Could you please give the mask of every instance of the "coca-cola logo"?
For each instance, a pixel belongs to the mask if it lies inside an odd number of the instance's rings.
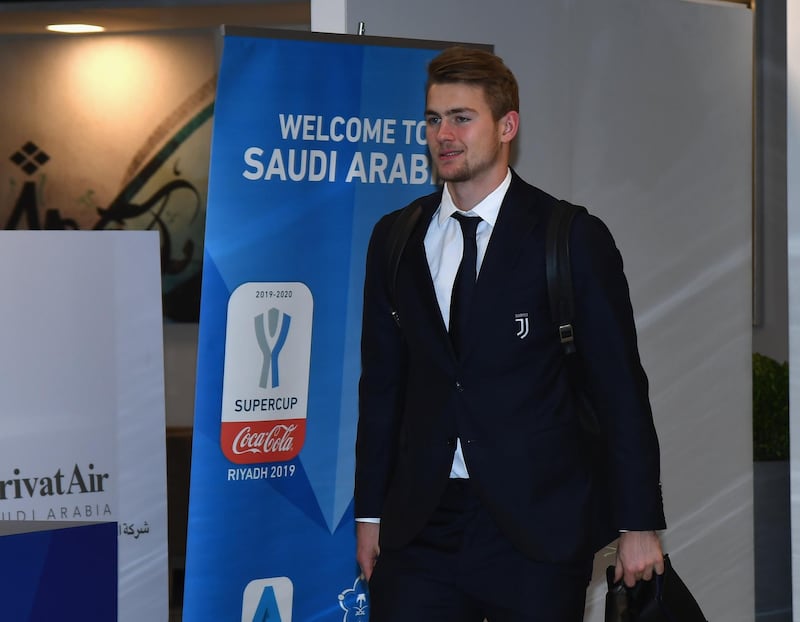
[[[232,452],[237,455],[249,453],[263,453],[267,454],[274,453],[291,452],[294,445],[294,434],[298,426],[294,424],[279,424],[267,431],[252,431],[250,426],[243,427],[234,438],[232,446]]]
[[[302,418],[261,421],[235,422],[222,422],[221,435],[221,447],[225,456],[234,463],[243,464],[251,464],[273,462],[284,462],[292,459],[298,455],[305,441],[306,419]]]

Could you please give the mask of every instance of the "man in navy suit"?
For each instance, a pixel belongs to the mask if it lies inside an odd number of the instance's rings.
[[[569,238],[576,306],[575,337],[584,384],[593,404],[602,433],[609,491],[598,499],[599,478],[587,448],[587,441],[554,320],[550,317],[545,270],[545,230],[558,200],[524,182],[509,166],[510,147],[520,125],[517,82],[500,58],[481,50],[453,46],[430,62],[425,115],[430,156],[444,188],[417,201],[422,213],[398,264],[395,287],[389,284],[390,231],[399,211],[382,218],[373,231],[368,253],[365,284],[355,498],[357,559],[370,586],[371,622],[577,622],[582,620],[594,552],[619,535],[615,574],[629,585],[663,571],[663,556],[657,531],[665,527],[659,479],[659,451],[621,258],[610,233],[599,219],[584,213],[576,215]]]

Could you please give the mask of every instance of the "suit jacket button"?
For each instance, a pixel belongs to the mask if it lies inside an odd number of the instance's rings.
[[[457,380],[455,383],[455,387],[458,392],[463,392],[464,390],[464,388],[461,382]]]
[[[456,442],[457,441],[453,438],[448,438],[447,440],[447,444],[450,448],[451,447],[455,446]]]

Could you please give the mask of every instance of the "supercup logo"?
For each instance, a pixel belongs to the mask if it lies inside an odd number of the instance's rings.
[[[228,305],[221,425],[221,446],[224,454],[231,462],[245,464],[286,461],[296,457],[305,440],[313,310],[313,300],[309,289],[303,283],[286,282],[282,283],[245,283],[232,292]]]
[[[270,308],[266,315],[262,313],[255,317],[255,332],[259,347],[264,355],[259,385],[262,388],[270,387],[275,388],[279,386],[279,365],[278,358],[286,340],[291,322],[291,316],[275,308]],[[270,378],[270,368],[272,372]]]

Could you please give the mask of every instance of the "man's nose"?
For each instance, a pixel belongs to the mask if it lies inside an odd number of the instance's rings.
[[[453,131],[453,127],[451,123],[445,119],[442,119],[437,130],[437,134],[436,137],[439,142],[443,142],[448,141],[453,139],[454,135]]]

